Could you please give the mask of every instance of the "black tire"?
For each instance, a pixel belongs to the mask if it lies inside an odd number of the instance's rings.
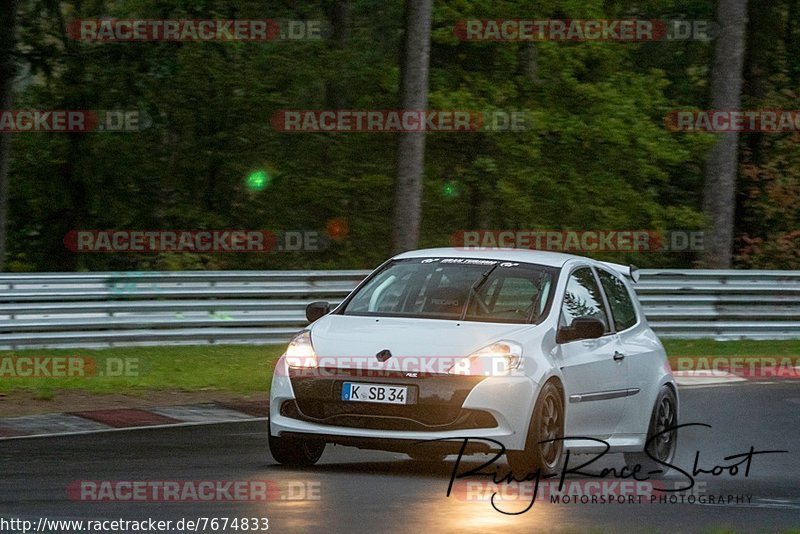
[[[521,478],[540,469],[542,476],[556,473],[562,461],[563,451],[563,440],[548,441],[564,437],[564,406],[562,393],[554,382],[550,381],[545,384],[536,401],[528,431],[524,451],[506,451],[506,457],[512,472],[517,478]]]
[[[678,431],[674,430],[663,434],[664,429],[678,425],[678,408],[676,395],[670,387],[664,386],[659,393],[653,408],[647,436],[648,442],[656,433],[661,435],[650,442],[648,450],[651,455],[666,463],[671,463],[674,457],[677,445]],[[641,452],[624,454],[626,464],[631,468],[637,464],[642,466],[641,472],[646,474],[651,471],[662,470],[661,476],[665,475],[669,469],[665,466],[660,464],[654,460],[644,450]]]
[[[276,461],[281,464],[293,466],[312,466],[319,460],[324,451],[326,444],[324,441],[309,439],[282,437],[273,436],[269,431],[268,441],[271,454]]]

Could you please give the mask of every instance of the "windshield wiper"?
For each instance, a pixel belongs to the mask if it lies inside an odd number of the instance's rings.
[[[464,309],[461,315],[460,320],[465,320],[472,298],[478,291],[488,279],[494,270],[499,266],[499,261],[487,270],[488,271],[483,272],[479,278],[474,282],[470,288],[465,304]]]

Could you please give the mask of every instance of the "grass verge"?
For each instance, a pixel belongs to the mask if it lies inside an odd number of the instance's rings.
[[[667,339],[662,340],[670,360],[671,365],[675,368],[678,358],[722,357],[737,358],[742,358],[746,361],[758,358],[774,358],[778,360],[788,358],[796,362],[800,356],[800,339],[794,340],[756,340],[718,341],[706,339],[694,340],[688,340]]]
[[[148,391],[170,390],[175,391],[217,391],[242,394],[263,393],[269,390],[274,362],[284,349],[283,345],[256,346],[216,345],[211,346],[134,347],[93,350],[67,349],[0,351],[0,393],[25,390],[33,392],[39,399],[51,398],[58,391],[77,391],[96,394],[122,393],[128,395],[146,395]],[[800,340],[722,342],[710,340],[663,340],[672,364],[680,357],[710,357],[719,356],[753,358],[757,357],[796,358],[800,355]],[[15,377],[14,358],[27,357],[81,357],[95,366],[91,375],[66,377]]]
[[[95,350],[83,349],[64,349],[0,351],[0,393],[24,390],[35,392],[37,398],[46,399],[55,392],[68,390],[99,394],[121,393],[128,395],[146,395],[147,391],[160,390],[187,391],[220,391],[246,394],[267,392],[271,382],[273,365],[284,349],[284,345],[255,346],[233,345],[216,345],[212,346],[179,346],[115,348]],[[26,371],[26,366],[19,364],[21,357],[40,357],[72,358],[72,362],[79,360],[75,365],[84,369],[81,376],[41,377],[19,377],[19,370]]]

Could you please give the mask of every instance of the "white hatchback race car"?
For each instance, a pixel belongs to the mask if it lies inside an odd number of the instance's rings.
[[[270,395],[269,445],[276,462],[295,465],[312,465],[320,458],[327,443],[407,453],[414,459],[439,459],[448,454],[504,451],[513,473],[556,472],[567,448],[573,453],[609,451],[626,453],[627,465],[659,466],[669,462],[675,454],[678,419],[678,393],[662,344],[648,325],[628,278],[639,279],[635,268],[559,253],[515,249],[475,250],[444,248],[401,253],[381,265],[332,311],[326,302],[310,303],[306,312],[311,325],[295,336],[275,367]]]

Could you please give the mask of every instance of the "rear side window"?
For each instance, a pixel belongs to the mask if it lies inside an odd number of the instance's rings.
[[[635,307],[631,296],[624,282],[618,277],[604,270],[598,268],[598,273],[609,303],[615,326],[617,331],[624,330],[633,326],[637,321]]]
[[[584,267],[574,271],[569,278],[562,307],[561,320],[561,326],[569,327],[575,318],[588,316],[597,318],[603,322],[606,333],[610,330],[603,303],[601,293],[590,268]]]

